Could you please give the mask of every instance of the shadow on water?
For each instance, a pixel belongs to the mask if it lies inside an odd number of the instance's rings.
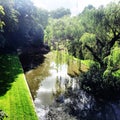
[[[0,96],[4,95],[11,87],[13,82],[14,82],[17,77],[18,74],[22,73],[22,70],[19,64],[18,59],[15,55],[0,55]]]
[[[49,68],[50,70],[50,65],[49,61],[45,59],[45,60],[43,59],[46,57],[42,56],[45,57],[42,59],[41,57],[41,63],[42,61],[41,65],[38,61],[39,65],[38,67],[38,64],[34,65],[35,68],[28,71],[27,73],[27,70],[25,74],[27,82],[29,86],[33,99],[35,99],[36,93],[36,92],[39,88],[41,81],[42,81],[47,77],[50,75]],[[30,63],[29,64],[30,66]]]
[[[47,45],[41,44],[37,46],[32,45],[28,45],[21,48],[17,50],[19,55],[20,60],[22,64],[24,71],[25,72],[27,72],[37,67],[44,62],[45,57],[43,56],[46,54],[50,51],[50,49]]]
[[[29,71],[35,68],[44,62],[45,57],[41,54],[37,55],[33,54],[29,55],[31,54],[21,54],[19,57],[23,67],[24,71],[25,72]]]

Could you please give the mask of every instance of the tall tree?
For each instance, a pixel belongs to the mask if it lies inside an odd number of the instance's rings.
[[[44,34],[44,30],[42,30],[46,27],[48,19],[48,13],[47,11],[36,8],[31,1],[32,0],[0,0],[0,4],[3,6],[5,14],[2,19],[3,21],[0,22],[0,26],[3,27],[4,32],[0,34],[2,34],[2,38],[4,37],[6,40],[5,48],[13,50],[16,50],[18,47],[23,46],[24,46],[32,44],[41,45],[39,44],[43,43]],[[3,12],[2,7],[1,8],[1,17]],[[5,22],[5,26],[2,25],[4,24]],[[4,23],[2,22],[4,21]]]
[[[85,43],[84,42],[84,47],[89,51],[90,51],[93,56],[94,60],[100,63],[101,66],[107,65],[104,63],[104,59],[108,56],[109,56],[112,48],[113,48],[117,41],[119,42],[120,40],[120,25],[118,21],[120,20],[120,2],[119,4],[111,3],[105,8],[101,7],[93,13],[94,19],[92,21],[90,20],[91,25],[93,26],[92,30],[88,31],[91,35],[91,33],[95,35],[95,37],[94,41],[92,40],[90,41],[95,43],[91,45],[90,46],[89,41]]]
[[[119,83],[120,75],[119,77],[120,69],[119,63],[120,59],[120,49],[119,51],[120,45],[120,25],[118,21],[120,20],[120,3],[116,4],[117,3],[110,3],[110,4],[105,7],[105,8],[102,6],[97,9],[98,10],[93,11],[92,16],[93,16],[91,20],[90,18],[88,22],[86,25],[89,26],[90,23],[92,25],[91,29],[87,30],[87,33],[84,33],[80,40],[82,42],[81,46],[82,48],[82,52],[85,52],[91,54],[89,58],[90,59],[92,59],[96,62],[95,65],[91,66],[87,73],[83,73],[80,77],[81,82],[82,80],[81,87],[82,88],[87,91],[90,92],[98,98],[103,98],[109,100],[115,98],[119,98],[120,86],[120,81]],[[85,60],[85,54],[83,54],[84,58]]]

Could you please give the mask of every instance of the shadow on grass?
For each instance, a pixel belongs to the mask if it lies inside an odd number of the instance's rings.
[[[13,82],[16,80],[18,74],[22,73],[22,68],[20,66],[17,56],[13,55],[0,55],[0,96],[4,95],[11,87]]]

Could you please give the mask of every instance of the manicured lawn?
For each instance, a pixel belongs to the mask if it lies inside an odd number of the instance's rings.
[[[28,86],[27,86],[26,82],[21,65],[17,56],[13,55],[0,55],[0,109],[4,111],[8,116],[9,117],[4,119],[7,120],[38,120],[34,107],[31,96],[29,92]]]

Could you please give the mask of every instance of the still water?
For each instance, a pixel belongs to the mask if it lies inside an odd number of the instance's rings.
[[[37,112],[40,119],[44,115],[46,108],[54,102],[55,96],[56,95],[61,93],[65,91],[65,87],[69,85],[73,87],[72,88],[76,87],[76,81],[77,77],[76,77],[80,72],[81,67],[85,69],[82,70],[86,70],[86,68],[82,63],[82,66],[79,60],[77,60],[71,56],[64,54],[66,53],[60,52],[52,52],[48,53],[45,57],[44,63],[41,64],[41,65],[34,69],[26,73],[26,78],[32,94],[32,98],[33,97],[36,109]]]

